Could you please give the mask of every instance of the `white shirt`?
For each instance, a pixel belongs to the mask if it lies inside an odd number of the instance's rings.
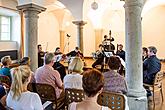
[[[13,99],[13,93],[11,90],[8,95],[6,100],[7,106],[15,110],[43,110],[43,107],[39,96],[37,93],[29,92],[31,91],[24,92],[22,93],[20,98],[19,100]]]
[[[64,88],[72,88],[79,89],[83,89],[82,86],[82,74],[81,76],[78,72],[77,74],[69,74],[64,77]]]

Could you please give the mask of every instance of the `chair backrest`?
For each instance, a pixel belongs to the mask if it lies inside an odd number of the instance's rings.
[[[103,106],[107,106],[113,110],[125,110],[125,98],[122,94],[109,92],[102,92],[98,97],[98,101],[97,99],[98,104],[102,105]]]
[[[84,91],[79,89],[75,89],[71,88],[73,89],[66,88],[65,91],[65,104],[68,105],[73,102],[82,102],[80,101],[85,100],[83,99],[85,98]]]
[[[51,101],[56,103],[57,101],[55,89],[52,85],[46,84],[37,83],[35,84],[36,90],[36,91],[40,97],[42,101]]]
[[[28,90],[32,92],[37,92],[36,87],[36,83],[29,83],[27,87]]]
[[[4,75],[0,75],[0,83],[5,83],[6,84],[10,87],[11,84],[10,79],[9,77]]]
[[[155,85],[160,85],[158,84],[162,83],[164,73],[165,72],[161,71],[157,73],[155,77],[154,84]]]

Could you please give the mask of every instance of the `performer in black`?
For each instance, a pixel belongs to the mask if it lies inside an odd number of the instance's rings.
[[[54,55],[55,53],[55,59],[56,59],[54,63],[53,68],[59,72],[61,77],[62,82],[63,81],[63,77],[64,78],[66,74],[66,70],[64,65],[61,63],[59,62],[63,60],[63,56],[66,56],[63,54],[62,53],[60,49],[60,47],[57,47],[55,50]]]
[[[114,54],[115,47],[112,43],[113,40],[114,42],[114,38],[112,37],[111,36],[111,29],[109,32],[109,39],[107,35],[104,35],[104,39],[102,43],[102,44],[104,47],[104,51],[107,52],[112,52]]]
[[[38,67],[44,66],[43,65],[43,58],[45,54],[45,53],[46,52],[42,51],[42,47],[40,43],[37,47],[38,47]]]
[[[105,56],[104,51],[104,47],[101,43],[99,46],[99,50],[96,51],[97,60],[91,65],[93,66],[91,67],[96,68],[97,65],[101,65],[101,71],[103,71],[104,67],[104,58]]]
[[[75,47],[75,50],[72,51],[66,54],[66,56],[71,57],[80,56],[78,57],[83,58],[83,54],[79,49],[79,47]]]

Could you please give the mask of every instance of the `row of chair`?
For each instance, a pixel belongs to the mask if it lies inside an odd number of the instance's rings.
[[[54,110],[58,110],[63,106],[64,108],[63,104],[65,104],[65,107],[68,107],[69,104],[73,102],[81,102],[85,97],[83,90],[73,89],[65,89],[65,101],[59,100],[57,100],[55,92],[55,90],[52,85],[46,84],[34,83],[30,83],[28,86],[28,88],[30,91],[37,92],[39,95],[42,101],[50,101],[54,104],[53,105]],[[123,95],[116,93],[107,92],[103,92],[103,93],[99,95],[98,100],[98,104],[105,106],[107,106],[113,110],[125,110],[125,97]]]

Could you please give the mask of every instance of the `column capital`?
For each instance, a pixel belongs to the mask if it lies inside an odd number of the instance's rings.
[[[142,8],[143,7],[143,3],[139,2],[137,1],[139,0],[135,1],[127,1],[129,2],[126,1],[124,5],[124,8],[131,7],[138,6]]]
[[[88,23],[85,21],[72,21],[72,23],[78,26],[82,26]]]
[[[32,3],[27,4],[18,6],[17,5],[17,9],[23,11],[23,12],[26,11],[35,11],[39,13],[41,13],[41,12],[46,10],[47,9],[43,7]]]

